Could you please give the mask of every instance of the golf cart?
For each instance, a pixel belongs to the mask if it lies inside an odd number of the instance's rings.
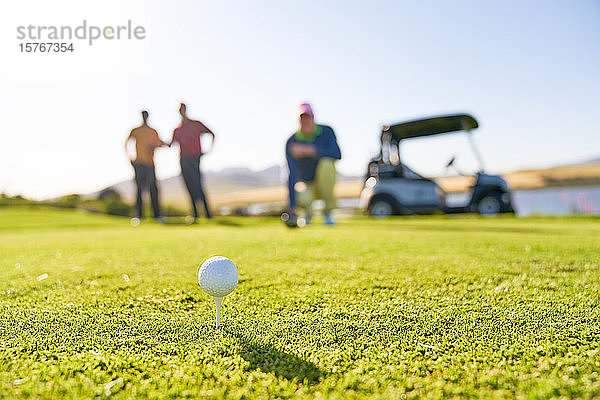
[[[514,213],[509,186],[505,180],[499,176],[485,174],[481,157],[472,138],[472,130],[478,128],[478,123],[471,115],[459,114],[410,121],[383,127],[381,135],[381,147],[379,155],[369,162],[367,174],[360,199],[360,206],[374,216],[444,213],[458,213],[473,212],[481,214]],[[400,160],[400,144],[403,140],[460,131],[465,131],[480,166],[480,171],[475,174],[475,184],[470,187],[469,200],[465,205],[449,207],[446,203],[446,193],[435,181],[422,176],[412,170]],[[454,164],[455,156],[445,166],[449,168]]]

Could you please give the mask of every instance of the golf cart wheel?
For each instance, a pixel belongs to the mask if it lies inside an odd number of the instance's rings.
[[[398,213],[398,208],[394,199],[389,196],[380,195],[374,197],[371,201],[368,207],[368,211],[369,215],[376,217],[387,217]]]
[[[487,195],[480,200],[477,204],[477,212],[482,215],[491,215],[500,213],[502,210],[502,203],[503,205],[502,197],[500,193],[495,192]]]

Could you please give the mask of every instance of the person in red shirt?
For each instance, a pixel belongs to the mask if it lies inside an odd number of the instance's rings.
[[[177,142],[180,148],[180,163],[182,175],[191,199],[194,219],[198,218],[198,213],[196,203],[198,200],[202,200],[207,218],[212,218],[202,183],[202,175],[200,169],[200,159],[203,154],[201,142],[202,135],[207,134],[212,135],[212,143],[214,143],[215,134],[201,122],[187,118],[186,105],[181,102],[179,112],[182,118],[181,124],[174,130],[172,139],[170,145]]]

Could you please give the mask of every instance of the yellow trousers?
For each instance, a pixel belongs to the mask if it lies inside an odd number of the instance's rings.
[[[336,201],[334,193],[334,189],[337,175],[335,165],[336,160],[326,157],[319,159],[316,169],[315,176],[313,182],[307,182],[304,187],[300,187],[296,188],[296,199],[298,206],[304,208],[307,214],[312,214],[312,202],[317,199],[322,199],[325,203],[324,212],[327,213],[336,207]]]

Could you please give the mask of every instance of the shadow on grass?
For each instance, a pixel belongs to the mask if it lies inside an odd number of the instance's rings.
[[[232,226],[240,227],[245,226],[242,224],[234,220],[225,218],[217,218],[219,219],[215,219],[215,223],[219,225]]]
[[[207,220],[204,218],[198,218],[193,222],[186,220],[186,217],[166,217],[162,225],[173,226],[181,226],[183,225],[199,227],[199,226],[220,225],[240,227],[245,226],[237,221],[227,219],[219,218],[215,218],[211,220]]]
[[[174,225],[178,226],[183,225],[189,225],[191,224],[187,223],[184,217],[166,217],[164,223],[164,225]]]
[[[255,340],[249,338],[237,331],[226,328],[226,332],[238,340],[241,346],[240,356],[247,361],[252,369],[259,369],[263,372],[268,373],[273,373],[278,377],[290,380],[296,379],[299,383],[316,384],[324,374],[316,365],[297,356],[278,350],[267,344],[259,343]]]

